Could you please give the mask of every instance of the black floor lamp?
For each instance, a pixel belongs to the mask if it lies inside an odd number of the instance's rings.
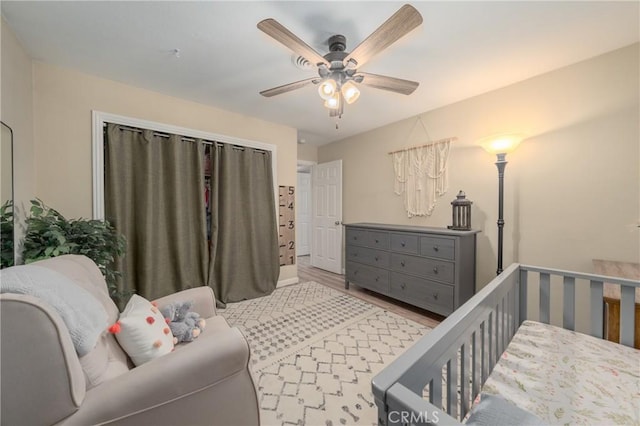
[[[497,265],[497,274],[499,275],[503,270],[503,248],[504,208],[504,171],[507,163],[506,158],[506,154],[515,150],[524,137],[519,134],[503,134],[484,138],[478,143],[488,152],[497,156],[496,164],[498,171],[498,218],[497,222],[498,232]]]

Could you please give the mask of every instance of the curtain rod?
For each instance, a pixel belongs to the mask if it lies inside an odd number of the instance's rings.
[[[390,152],[388,152],[388,156],[396,153],[405,151],[413,149],[416,149],[428,146],[439,144],[456,141],[459,138],[455,137],[450,137],[452,138],[446,138],[438,140],[422,145],[405,148],[398,150]]]
[[[227,144],[221,142],[215,141],[202,140],[202,144],[213,146],[214,144],[219,147],[226,145],[231,145],[235,149],[240,149],[244,151],[245,147],[239,145]],[[118,125],[120,129],[137,133],[141,133],[144,131],[142,129],[123,125]],[[156,132],[154,130],[153,135],[155,136],[165,138],[170,138],[171,134]],[[180,136],[182,141],[187,142],[195,142],[196,139],[184,136]],[[254,152],[265,153],[265,151],[257,148],[253,148]],[[107,128],[107,123],[104,123],[103,128]]]

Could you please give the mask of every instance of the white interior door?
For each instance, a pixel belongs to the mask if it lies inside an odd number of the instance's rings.
[[[338,274],[342,274],[342,163],[342,159],[332,162],[315,165],[312,169],[313,214],[312,216],[313,228],[311,258],[311,265]]]
[[[297,218],[296,219],[296,256],[310,255],[311,217],[311,173],[297,172],[296,211]]]

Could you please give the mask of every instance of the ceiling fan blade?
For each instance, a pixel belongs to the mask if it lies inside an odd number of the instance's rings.
[[[295,82],[283,85],[273,88],[265,90],[260,92],[261,96],[270,97],[298,89],[310,84],[314,83],[315,81],[320,80],[316,77],[311,78]]]
[[[418,11],[411,5],[405,4],[393,15],[379,27],[353,50],[342,62],[346,65],[351,61],[355,61],[356,65],[360,67],[374,56],[389,46],[420,25],[423,21],[422,17]]]
[[[330,65],[326,59],[294,34],[274,19],[268,18],[258,23],[257,27],[262,31],[282,44],[297,54],[308,60],[315,65],[322,63],[328,66]]]
[[[409,95],[414,92],[419,85],[419,83],[417,82],[381,75],[366,73],[359,73],[354,77],[363,76],[361,83],[362,84],[376,88],[395,92],[400,94]]]

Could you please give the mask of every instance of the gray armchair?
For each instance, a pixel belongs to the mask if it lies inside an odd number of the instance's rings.
[[[202,334],[193,342],[176,346],[176,350],[135,368],[112,334],[102,333],[94,349],[82,357],[78,357],[65,322],[50,305],[33,296],[5,293],[0,295],[0,359],[1,373],[0,404],[2,425],[91,425],[95,424],[148,425],[259,425],[259,409],[255,387],[248,367],[249,347],[238,329],[229,327],[224,318],[216,315],[214,295],[209,287],[199,287],[157,299],[159,306],[177,300],[194,300],[194,310],[207,319],[207,326]],[[106,285],[96,265],[84,256],[67,255],[35,263],[39,266],[56,271],[98,299],[107,312],[110,324],[117,320],[118,309],[108,296]]]

